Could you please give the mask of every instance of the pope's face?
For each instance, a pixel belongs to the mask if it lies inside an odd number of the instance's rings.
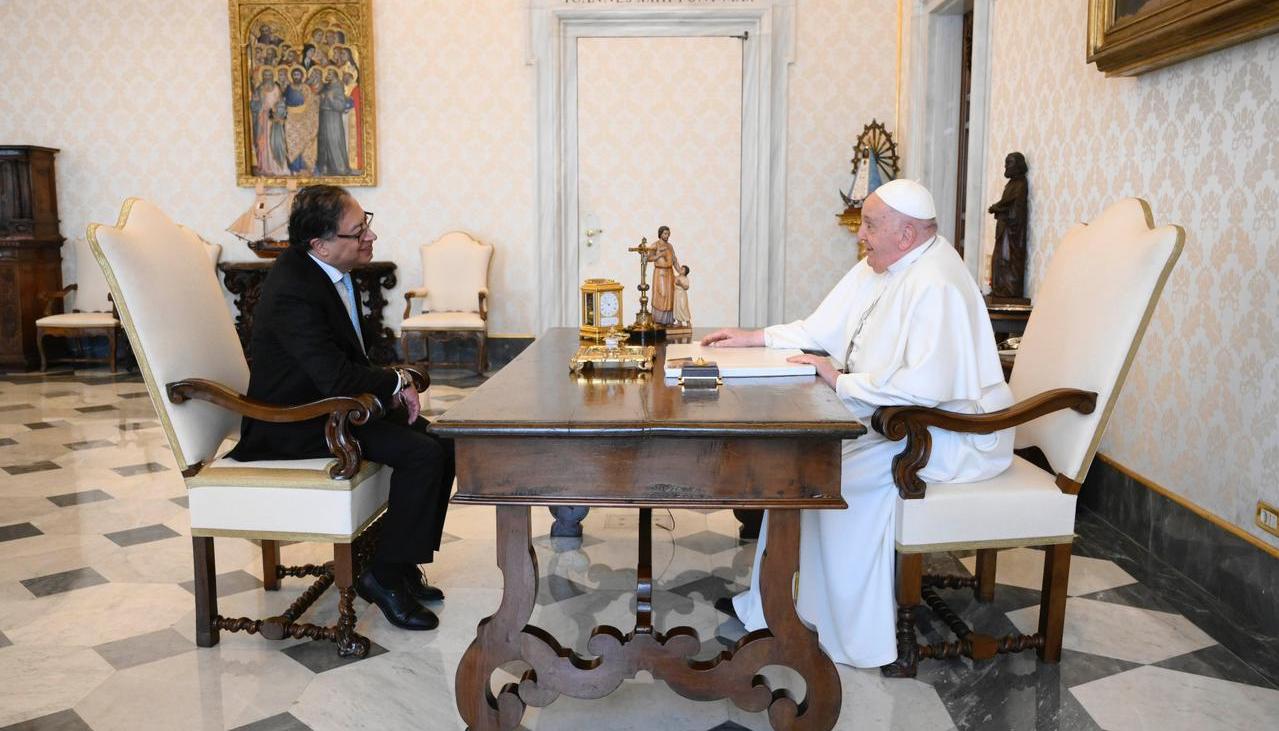
[[[365,212],[353,197],[348,197],[337,227],[337,235],[316,241],[313,247],[319,257],[327,263],[342,272],[348,272],[357,265],[371,261],[373,254],[373,243],[377,237],[365,220]]]
[[[873,193],[863,205],[861,226],[858,231],[858,236],[865,246],[867,253],[867,261],[874,272],[881,273],[903,256],[908,249],[903,249],[904,234],[902,222],[899,216]]]

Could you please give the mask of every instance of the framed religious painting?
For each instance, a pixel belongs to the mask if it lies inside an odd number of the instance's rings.
[[[371,0],[229,0],[234,117],[238,184],[242,186],[326,183],[347,186],[376,185],[375,92]]]
[[[1160,68],[1279,30],[1279,3],[1275,0],[1089,0],[1088,33],[1088,60],[1109,76],[1131,76]]]

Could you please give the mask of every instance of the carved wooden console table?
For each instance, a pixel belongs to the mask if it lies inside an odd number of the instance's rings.
[[[562,694],[579,698],[601,698],[644,669],[685,697],[701,700],[727,698],[746,711],[767,711],[775,729],[831,729],[838,717],[842,696],[836,667],[795,613],[791,584],[798,566],[800,508],[844,508],[840,492],[840,442],[866,433],[827,387],[815,378],[730,380],[717,390],[688,392],[658,376],[628,382],[612,374],[595,383],[572,377],[568,363],[579,342],[575,329],[553,329],[437,422],[433,430],[456,440],[459,487],[454,502],[497,505],[497,561],[504,577],[504,595],[497,613],[481,621],[457,671],[456,696],[459,713],[470,729],[514,729],[528,705],[545,706]],[[651,508],[769,508],[771,516],[761,581],[767,629],[748,633],[733,649],[708,660],[695,660],[702,643],[692,627],[656,628],[652,623]],[[529,624],[538,588],[537,559],[531,544],[530,506],[632,507],[640,510],[635,627],[627,633],[608,625],[596,627],[588,641],[589,657],[576,654],[543,629]],[[756,677],[761,668],[776,664],[794,668],[804,679],[807,691],[802,701]],[[493,696],[489,683],[495,669],[517,659],[532,668]]]
[[[398,361],[395,349],[396,339],[394,331],[383,325],[383,309],[387,303],[385,292],[397,285],[394,262],[374,261],[356,266],[351,273],[356,287],[361,294],[361,327],[364,337],[366,352],[374,365],[386,365]],[[238,313],[235,324],[243,348],[248,358],[253,322],[253,312],[259,299],[261,286],[273,263],[268,260],[223,262],[217,267],[223,272],[226,289],[236,296],[235,303]]]

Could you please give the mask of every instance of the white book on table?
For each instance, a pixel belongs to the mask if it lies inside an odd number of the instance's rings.
[[[760,347],[733,348],[703,346],[697,343],[671,344],[666,347],[665,377],[679,377],[682,365],[700,358],[718,365],[722,377],[747,377],[802,376],[816,374],[816,368],[809,364],[787,362],[787,358],[803,353],[798,349],[784,349]]]

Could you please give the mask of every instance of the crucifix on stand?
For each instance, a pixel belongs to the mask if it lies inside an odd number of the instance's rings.
[[[640,303],[634,324],[628,330],[629,334],[628,342],[635,344],[644,345],[664,341],[666,334],[665,329],[659,324],[655,322],[648,308],[648,298],[647,293],[650,287],[647,281],[647,268],[650,254],[656,249],[648,244],[645,236],[638,246],[626,249],[640,254],[641,277],[638,287],[640,295]]]

